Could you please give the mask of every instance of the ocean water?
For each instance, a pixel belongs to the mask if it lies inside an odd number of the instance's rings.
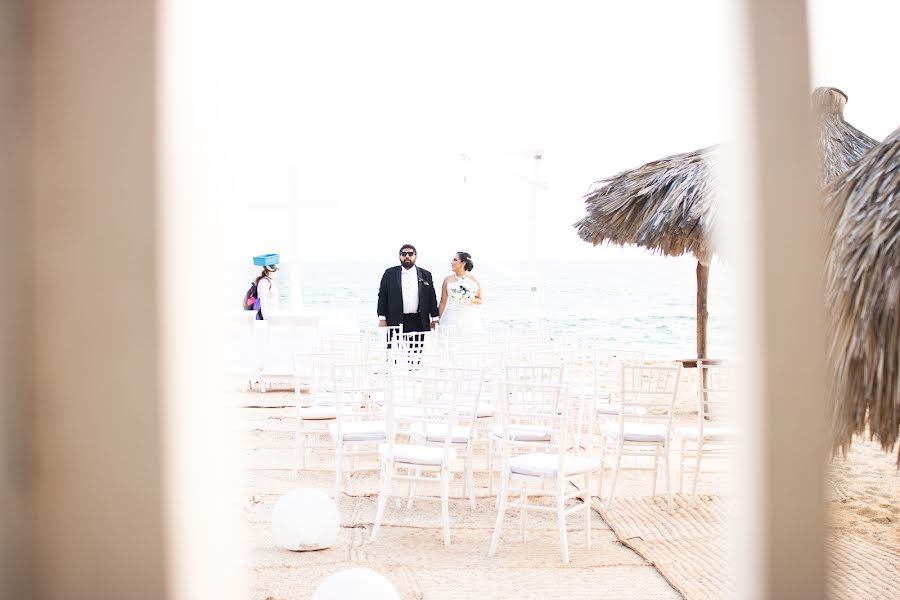
[[[554,335],[581,333],[597,336],[608,341],[611,347],[642,348],[649,358],[661,359],[684,358],[696,355],[696,293],[695,262],[686,258],[675,259],[649,256],[644,259],[542,263],[538,267],[539,311],[541,326],[550,328]],[[354,319],[363,327],[375,326],[378,287],[383,270],[392,264],[366,262],[282,264],[277,276],[281,304],[285,310],[294,309],[329,316],[341,315]],[[484,318],[492,325],[530,327],[535,311],[531,282],[532,264],[524,262],[481,262],[473,273],[483,285],[485,297]],[[714,263],[710,272],[708,337],[709,355],[722,356],[733,344],[734,316],[732,294],[725,268]],[[243,272],[235,296],[241,296],[257,271],[249,266]],[[449,270],[441,265],[420,264],[432,272],[437,286]],[[298,293],[295,278],[299,278],[299,304]]]

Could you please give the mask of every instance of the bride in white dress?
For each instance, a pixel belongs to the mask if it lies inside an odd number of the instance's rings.
[[[443,278],[441,298],[439,306],[440,326],[448,328],[448,333],[453,337],[468,337],[482,333],[484,329],[482,321],[481,308],[483,301],[483,291],[478,281],[470,274],[474,267],[471,255],[466,252],[457,252],[453,257],[450,264],[453,274]]]

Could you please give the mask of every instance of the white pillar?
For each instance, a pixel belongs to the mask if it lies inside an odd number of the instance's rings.
[[[743,339],[757,342],[748,348],[743,361],[751,373],[739,404],[747,409],[743,422],[747,437],[742,444],[738,472],[738,546],[743,550],[735,561],[739,569],[738,598],[825,598],[823,467],[825,452],[824,394],[825,368],[823,269],[824,262],[820,200],[816,189],[815,158],[809,106],[809,73],[805,1],[801,0],[743,0],[739,17],[746,36],[745,103],[737,113],[745,132],[736,142],[742,172],[729,200],[732,206],[746,206],[743,225],[749,235],[750,254],[737,265],[746,278],[745,293],[751,300],[742,319],[748,323]]]
[[[190,271],[189,293],[178,295],[175,303],[171,293],[184,284],[186,257],[202,257],[222,245],[216,239],[221,229],[210,226],[211,218],[223,209],[217,186],[224,125],[215,110],[220,92],[214,74],[223,66],[218,63],[216,18],[221,6],[217,0],[162,0],[159,124],[161,175],[159,278],[162,292],[158,318],[161,353],[161,388],[163,393],[166,538],[169,597],[178,599],[213,598],[225,600],[244,597],[241,583],[246,573],[241,557],[246,548],[235,509],[242,501],[239,482],[243,467],[237,426],[227,420],[237,414],[228,409],[228,375],[222,372],[231,325],[223,317],[234,312],[233,291],[227,288],[223,262],[212,257],[204,262],[204,268]]]
[[[158,217],[157,75],[159,28],[158,3],[147,0],[96,0],[89,2],[31,1],[27,56],[19,55],[29,74],[29,188],[19,197],[32,211],[23,222],[25,243],[9,256],[25,262],[24,277],[14,283],[16,292],[27,294],[29,335],[19,350],[26,361],[28,412],[30,506],[34,516],[29,559],[35,598],[116,598],[157,599],[166,596],[167,572],[165,557],[159,317],[159,300],[171,300],[172,294],[159,294]]]

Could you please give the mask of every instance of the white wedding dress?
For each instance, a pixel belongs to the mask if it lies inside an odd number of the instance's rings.
[[[446,307],[440,321],[441,326],[447,327],[448,335],[453,338],[469,337],[481,334],[484,330],[482,318],[482,306],[471,302],[479,288],[477,282],[469,277],[460,278],[453,275],[447,285],[448,298]]]

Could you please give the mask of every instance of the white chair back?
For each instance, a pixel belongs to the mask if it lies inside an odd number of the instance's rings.
[[[373,421],[385,419],[384,398],[387,382],[387,371],[385,363],[333,364],[333,379],[335,390],[336,424],[336,437],[341,438],[344,423],[355,421]]]
[[[484,375],[484,369],[432,364],[422,367],[421,372],[425,376],[455,379],[459,381],[458,402],[459,423],[472,428],[474,433],[475,414],[473,410],[478,408],[483,395]]]
[[[447,358],[444,350],[447,341],[439,339],[435,330],[426,332],[408,332],[399,334],[391,345],[389,361],[391,365],[404,370],[417,369],[424,364],[442,362]]]
[[[564,364],[561,360],[558,364],[506,364],[504,368],[504,380],[511,382],[541,384],[560,384],[563,382],[564,368]]]
[[[675,398],[677,394],[681,370],[680,362],[673,365],[652,365],[632,363],[622,363],[621,368],[619,421],[621,431],[624,422],[629,421],[665,423],[667,432],[670,430]]]
[[[500,384],[501,390],[499,404],[500,425],[503,433],[500,437],[501,450],[505,459],[517,451],[559,452],[561,458],[566,448],[566,428],[569,412],[564,386],[556,384],[516,381],[505,381]]]
[[[340,352],[345,358],[344,362],[353,363],[357,363],[368,362],[368,346],[367,341],[364,335],[360,333],[340,333],[320,337],[320,347],[321,351],[332,352]]]
[[[328,392],[334,392],[333,371],[334,365],[345,360],[345,355],[340,352],[319,351],[315,352],[295,353],[293,357],[294,389],[300,407],[301,388],[306,386],[311,398],[316,398]]]
[[[428,436],[440,437],[442,442],[443,456],[442,464],[448,464],[454,439],[453,432],[458,425],[459,380],[448,377],[433,377],[415,373],[395,373],[388,376],[386,400],[387,448],[384,454],[388,460],[393,460],[393,452],[398,433],[420,433],[427,440]],[[413,411],[405,410],[410,408],[418,409]]]
[[[403,332],[403,326],[402,325],[387,327],[380,327],[363,331],[361,336],[364,338],[367,349],[368,362],[382,362],[387,363],[391,352],[394,348],[397,342],[395,341]]]
[[[699,360],[698,365],[698,429],[702,440],[706,425],[718,427],[734,427],[736,423],[735,415],[736,411],[735,402],[736,393],[734,368],[730,363],[723,361],[709,361]]]

